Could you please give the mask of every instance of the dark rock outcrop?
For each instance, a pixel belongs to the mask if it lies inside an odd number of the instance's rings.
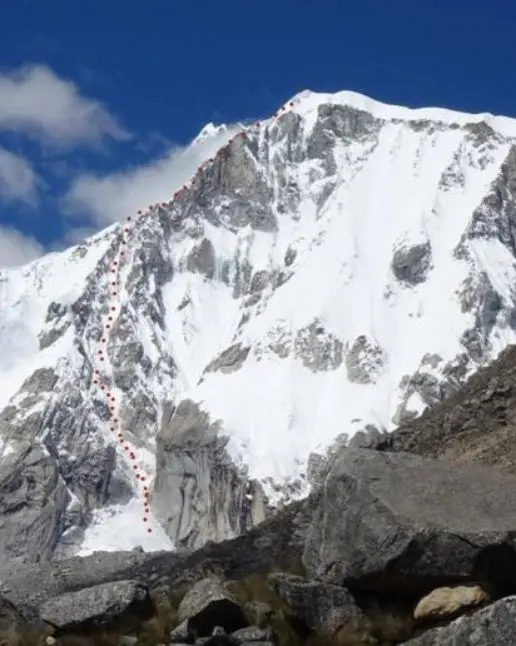
[[[391,265],[394,274],[398,281],[408,286],[414,286],[425,281],[427,274],[431,267],[431,245],[427,242],[421,244],[417,244],[410,246],[405,245],[398,248],[394,253]]]

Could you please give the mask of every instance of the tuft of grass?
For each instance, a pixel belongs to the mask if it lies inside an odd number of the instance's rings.
[[[155,616],[148,620],[142,623],[141,630],[138,634],[139,641],[137,646],[154,646],[167,640],[170,630],[178,623],[177,616],[177,610],[167,599],[161,599],[155,602],[156,612]]]
[[[100,631],[95,633],[91,633],[87,635],[77,633],[64,635],[57,639],[56,646],[119,646],[119,640],[122,635],[118,633],[104,631]]]
[[[0,646],[45,646],[46,638],[51,632],[37,632],[24,627],[14,626],[5,631],[0,634]]]
[[[410,639],[414,634],[414,623],[411,612],[404,604],[386,603],[380,604],[377,602],[373,602],[366,608],[366,613],[371,623],[371,632],[378,640],[382,646],[389,646],[404,642]]]

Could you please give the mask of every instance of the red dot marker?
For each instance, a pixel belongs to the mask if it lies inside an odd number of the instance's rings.
[[[150,528],[149,527],[147,531],[150,535],[152,533],[152,529]]]

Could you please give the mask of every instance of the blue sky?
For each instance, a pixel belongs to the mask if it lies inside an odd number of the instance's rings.
[[[55,249],[105,225],[141,200],[162,199],[178,168],[178,152],[210,121],[228,123],[267,116],[301,89],[320,91],[356,90],[385,102],[414,106],[441,106],[469,112],[489,112],[516,117],[516,43],[513,32],[516,21],[516,4],[511,0],[492,0],[491,4],[460,0],[421,2],[414,0],[264,0],[192,0],[182,3],[170,1],[74,0],[3,0],[0,6],[0,267],[20,262],[49,249]]]

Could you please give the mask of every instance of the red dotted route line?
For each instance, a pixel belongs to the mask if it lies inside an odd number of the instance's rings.
[[[148,477],[139,467],[136,452],[125,439],[122,430],[120,420],[116,412],[116,397],[109,387],[110,379],[103,375],[103,369],[94,369],[93,385],[100,389],[105,396],[109,407],[110,421],[110,429],[117,439],[126,456],[130,462],[134,476],[142,489],[143,506],[142,521],[147,527],[147,531],[150,535],[153,531],[150,525],[150,515]],[[128,236],[131,232],[133,221],[131,217],[127,217],[123,230],[122,245],[119,252],[119,260],[114,260],[110,268],[110,277],[109,284],[111,297],[117,299],[120,294],[120,276],[119,272],[121,261],[126,259],[127,255]],[[100,343],[100,349],[97,350],[96,357],[100,363],[105,365],[106,359],[106,348],[110,331],[115,321],[116,306],[111,300],[109,308],[109,313],[104,323]],[[245,129],[229,140],[227,144],[217,151],[215,158],[208,159],[205,163],[198,167],[194,178],[202,172],[204,166],[214,162],[216,157],[232,143],[236,137],[248,138]],[[296,102],[292,101],[287,105],[282,106],[274,115],[276,119],[286,112],[287,107],[294,107]],[[190,185],[186,184],[173,194],[173,199],[177,199]],[[149,206],[147,213],[153,213],[159,204]],[[259,121],[252,126],[257,129],[262,125]],[[142,210],[138,210],[136,215],[143,216]],[[167,206],[164,202],[161,206]]]

